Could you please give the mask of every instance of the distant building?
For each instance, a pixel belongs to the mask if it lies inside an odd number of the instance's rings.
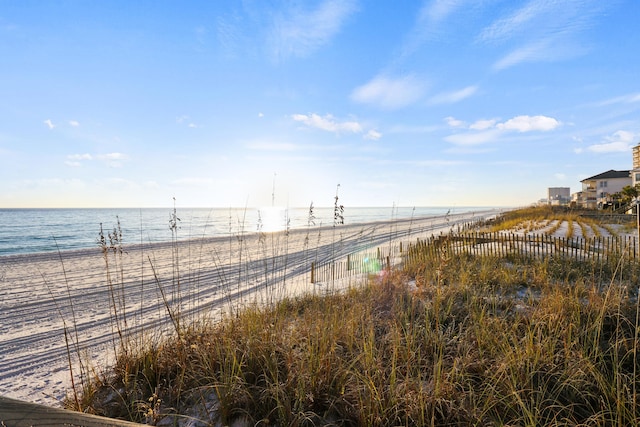
[[[621,191],[626,186],[632,185],[632,171],[628,170],[619,171],[613,170],[612,170],[587,178],[581,181],[582,185],[582,191],[577,193],[575,201],[581,207],[593,209],[598,208],[602,208],[613,202],[612,195]]]
[[[570,187],[549,187],[547,194],[547,204],[552,205],[567,205],[571,200]]]
[[[631,172],[632,180],[631,186],[635,186],[640,183],[640,143],[632,148],[633,162],[633,168]]]

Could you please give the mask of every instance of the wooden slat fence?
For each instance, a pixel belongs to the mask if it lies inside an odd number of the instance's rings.
[[[553,257],[567,257],[580,261],[591,261],[600,262],[623,259],[631,261],[638,261],[638,241],[636,237],[628,236],[609,236],[577,237],[571,238],[550,236],[543,234],[532,234],[526,235],[511,233],[476,233],[478,232],[435,236],[415,243],[423,246],[427,253],[437,251],[444,247],[452,254],[467,254],[479,256],[490,256],[505,257],[511,255],[540,258]],[[408,251],[415,254],[420,251]]]
[[[376,273],[405,261],[411,261],[410,257],[419,257],[440,256],[443,248],[451,254],[469,254],[475,256],[494,256],[499,257],[516,256],[528,258],[566,257],[579,261],[601,263],[611,261],[617,262],[622,259],[626,262],[638,262],[640,258],[638,253],[640,249],[637,238],[632,236],[600,236],[567,238],[540,234],[520,234],[499,232],[493,233],[467,232],[455,232],[417,240],[413,242],[384,247],[363,253],[349,255],[346,260],[322,263],[311,263],[311,282],[316,283],[344,279],[353,276]]]
[[[399,245],[387,246],[363,253],[349,254],[345,260],[335,262],[315,263],[311,263],[311,283],[325,282],[329,281],[342,279],[354,276],[368,274],[373,274],[395,265],[402,251],[403,246],[401,242]]]

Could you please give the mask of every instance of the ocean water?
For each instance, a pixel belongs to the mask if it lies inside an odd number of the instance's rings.
[[[334,224],[334,208],[314,208],[311,216],[308,208],[241,208],[178,208],[175,212],[177,227],[172,231],[170,227],[174,212],[172,208],[113,208],[109,209],[0,209],[0,256],[90,248],[97,247],[101,226],[105,236],[120,224],[123,244],[151,243],[171,241],[174,233],[180,239],[227,236],[242,233],[302,228],[310,225],[325,226]],[[454,208],[442,207],[373,207],[369,208],[346,208],[342,214],[345,225],[377,221],[435,216],[484,210],[489,208],[459,207]]]

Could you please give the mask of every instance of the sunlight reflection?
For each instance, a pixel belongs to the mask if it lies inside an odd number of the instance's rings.
[[[273,206],[275,207],[263,207],[258,209],[259,218],[258,231],[267,232],[273,232],[285,230],[286,226],[286,217],[287,212],[285,208]]]

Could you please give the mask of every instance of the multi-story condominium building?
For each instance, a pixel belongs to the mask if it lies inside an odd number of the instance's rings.
[[[594,209],[603,207],[612,202],[611,195],[620,192],[626,186],[632,185],[632,171],[626,170],[621,171],[609,170],[609,171],[587,178],[581,181],[582,185],[582,190],[578,203],[583,207]]]

